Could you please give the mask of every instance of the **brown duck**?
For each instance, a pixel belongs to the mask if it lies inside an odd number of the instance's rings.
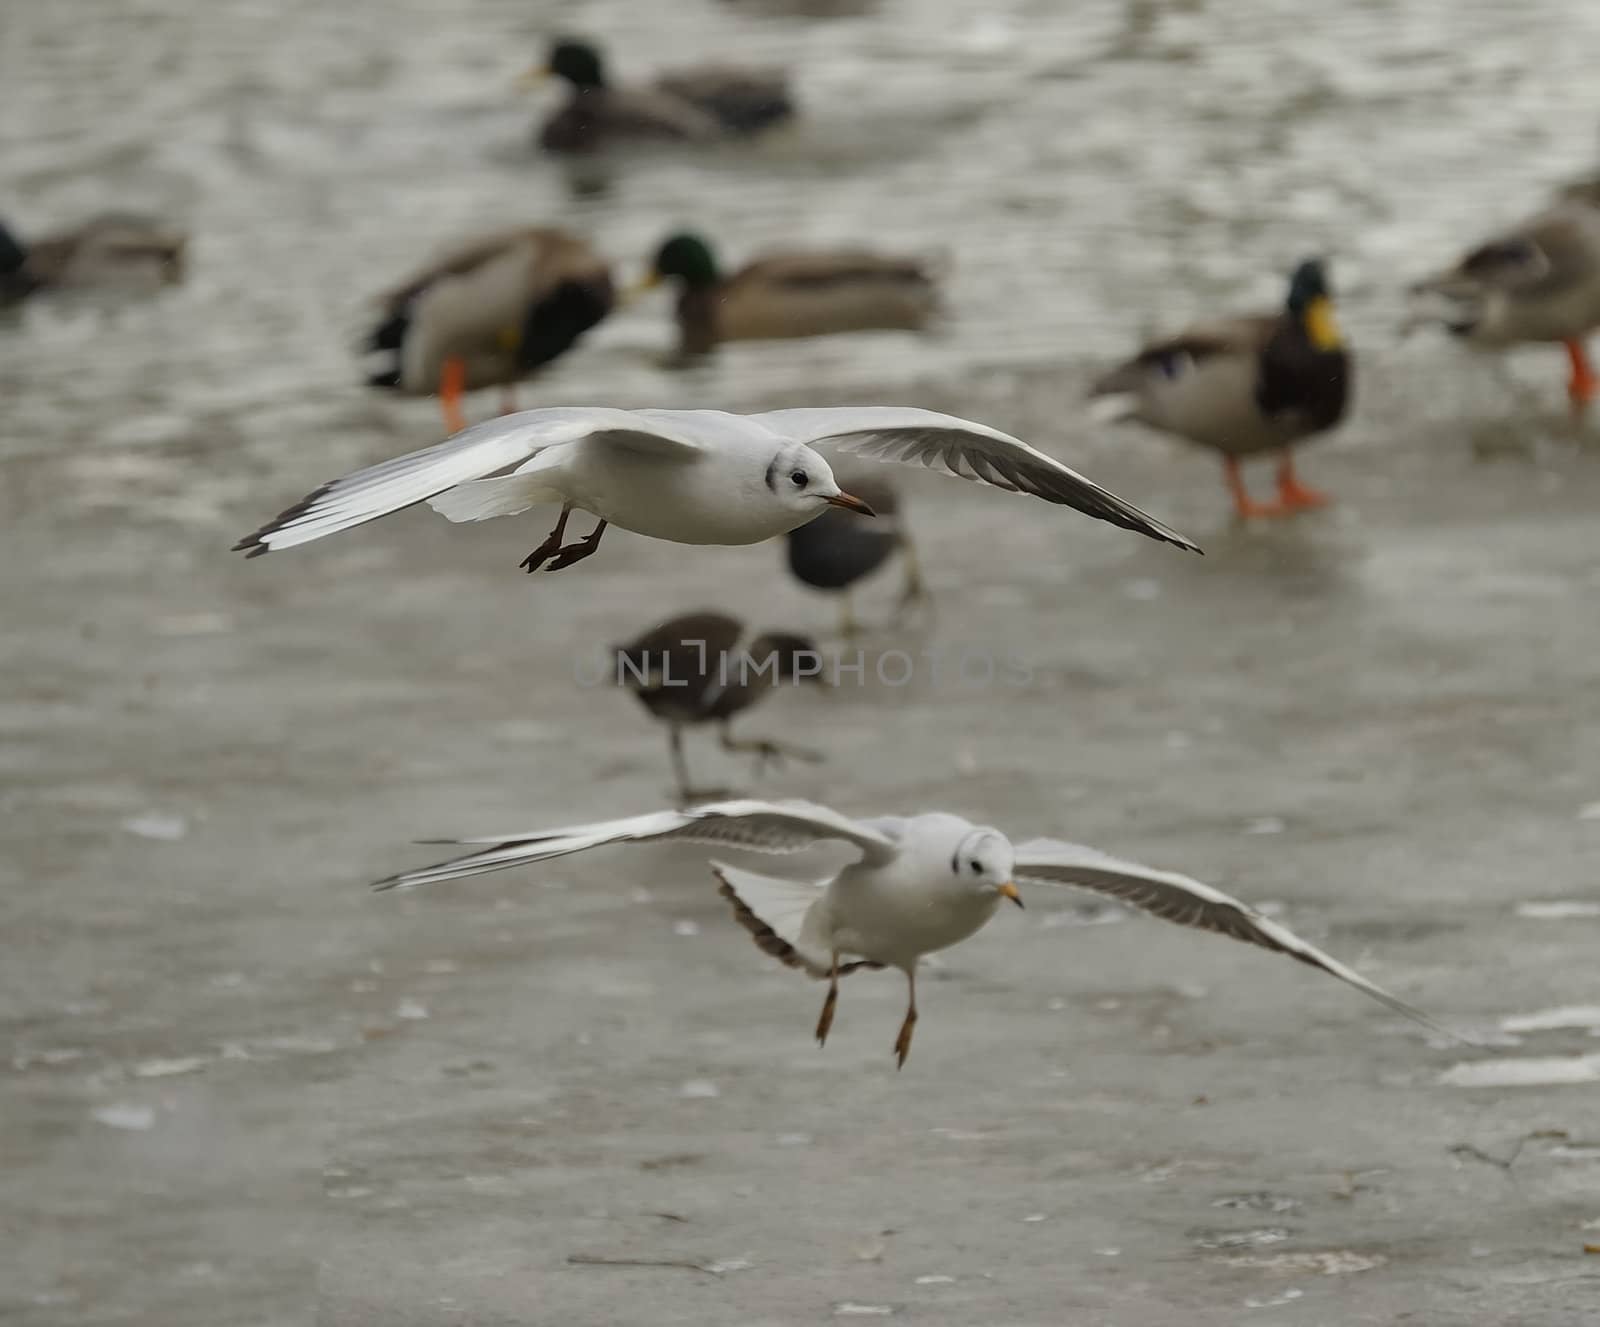
[[[616,85],[610,81],[602,58],[593,43],[565,38],[552,44],[545,64],[530,71],[527,82],[555,76],[570,85],[570,98],[539,128],[538,143],[546,151],[564,153],[593,151],[612,143],[663,141],[706,142],[752,135],[791,117],[795,111],[785,74],[778,70],[711,64],[664,73],[646,85]]]
[[[1223,456],[1227,484],[1239,517],[1278,516],[1326,505],[1328,497],[1300,484],[1294,468],[1293,447],[1335,427],[1346,414],[1353,375],[1353,359],[1340,334],[1323,264],[1309,259],[1294,270],[1281,314],[1240,316],[1194,325],[1173,338],[1149,345],[1096,383],[1091,395],[1108,399],[1107,417],[1131,418],[1215,450]],[[1252,499],[1241,475],[1241,458],[1268,451],[1278,451],[1277,501],[1265,504]]]
[[[725,341],[797,338],[873,329],[921,329],[929,323],[938,312],[938,291],[930,264],[922,259],[856,250],[772,252],[724,276],[706,239],[686,231],[670,237],[659,246],[644,284],[647,288],[668,280],[678,282],[677,318],[682,354],[700,354]]]
[[[497,384],[505,389],[504,409],[514,409],[510,387],[564,353],[613,309],[614,294],[609,265],[581,239],[567,231],[550,228],[517,228],[480,236],[447,253],[383,297],[383,319],[370,335],[366,349],[386,355],[386,363],[368,379],[370,385],[417,395],[438,394],[446,424],[453,433],[466,426],[460,403],[463,392]]]

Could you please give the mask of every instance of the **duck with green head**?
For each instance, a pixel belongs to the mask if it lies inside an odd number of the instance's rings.
[[[729,274],[724,274],[707,239],[687,230],[668,237],[658,248],[642,286],[649,287],[668,281],[678,284],[677,318],[683,354],[702,354],[724,341],[796,338],[872,329],[922,329],[938,312],[939,295],[931,265],[923,259],[853,249],[771,251]]]
[[[1235,316],[1193,325],[1176,336],[1149,345],[1098,381],[1090,393],[1103,401],[1095,412],[1105,418],[1133,419],[1217,451],[1223,457],[1227,486],[1240,518],[1281,516],[1326,505],[1329,498],[1301,484],[1294,469],[1293,447],[1336,426],[1347,412],[1353,377],[1353,358],[1339,330],[1324,263],[1307,259],[1293,271],[1281,313]],[[1240,459],[1269,450],[1279,452],[1276,502],[1263,503],[1251,498],[1241,472]]]
[[[612,84],[597,46],[585,40],[566,38],[553,42],[543,65],[528,71],[526,83],[554,76],[569,84],[570,98],[543,124],[537,137],[541,147],[551,152],[586,152],[614,143],[655,140],[702,142],[754,134],[793,116],[795,107],[782,71],[713,63],[664,73],[647,85]]]

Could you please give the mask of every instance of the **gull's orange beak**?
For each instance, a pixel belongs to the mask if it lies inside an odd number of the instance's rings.
[[[847,493],[842,492],[824,499],[831,505],[853,511],[869,517],[875,517],[876,513],[871,506],[861,499]]]
[[[1024,907],[1023,901],[1017,888],[1014,883],[1008,881],[998,887],[998,891],[1001,895],[1014,903],[1020,908]]]

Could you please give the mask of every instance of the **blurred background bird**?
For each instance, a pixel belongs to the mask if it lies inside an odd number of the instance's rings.
[[[641,288],[674,281],[679,289],[676,308],[680,354],[702,354],[725,341],[797,338],[871,329],[919,330],[929,324],[939,309],[939,294],[931,263],[923,259],[854,249],[772,251],[724,275],[708,241],[697,233],[679,232],[661,242]]]
[[[1282,313],[1226,317],[1193,325],[1173,337],[1145,346],[1139,354],[1101,378],[1091,391],[1101,418],[1133,419],[1217,451],[1223,456],[1226,482],[1239,518],[1281,516],[1326,505],[1328,497],[1302,485],[1294,469],[1293,446],[1335,427],[1347,413],[1354,363],[1339,329],[1323,263],[1309,259],[1294,269]],[[1251,497],[1241,472],[1240,459],[1265,451],[1279,451],[1276,501],[1262,504]]]
[[[693,787],[683,753],[683,728],[717,723],[724,751],[755,754],[758,773],[769,762],[779,764],[786,757],[817,763],[823,756],[810,748],[764,739],[737,739],[730,732],[732,718],[759,703],[778,686],[823,681],[821,659],[810,637],[781,631],[764,632],[745,642],[746,628],[737,618],[706,610],[674,617],[613,648],[618,683],[633,691],[647,711],[666,726],[679,799],[682,803],[728,795],[729,789]]]
[[[502,410],[515,409],[511,386],[563,354],[612,310],[615,300],[609,264],[583,240],[565,229],[516,228],[480,236],[446,253],[383,297],[383,319],[369,336],[366,349],[382,354],[382,364],[367,378],[370,385],[416,395],[438,394],[446,426],[454,433],[467,425],[461,405],[464,392],[495,385],[503,386]]]
[[[668,140],[706,142],[753,135],[796,114],[786,75],[780,70],[724,64],[705,64],[662,73],[646,85],[613,84],[596,44],[569,37],[552,43],[546,61],[522,76],[525,87],[555,76],[569,85],[569,99],[543,122],[537,136],[540,147],[552,152],[586,152],[614,143]]]
[[[1583,186],[1569,186],[1569,200],[1512,226],[1473,248],[1453,266],[1412,286],[1418,312],[1413,321],[1439,322],[1451,335],[1478,349],[1502,349],[1529,342],[1560,342],[1566,350],[1569,362],[1568,397],[1576,408],[1586,407],[1600,392],[1600,381],[1588,359],[1585,340],[1600,324],[1600,208],[1584,198]],[[1596,190],[1600,199],[1600,182],[1589,182]]]
[[[181,230],[158,219],[134,213],[105,212],[72,227],[25,241],[0,222],[0,303],[11,302],[40,290],[151,287],[183,280],[187,235]]]
[[[851,589],[876,571],[899,552],[905,580],[890,624],[901,622],[912,608],[927,603],[927,594],[905,520],[899,494],[892,484],[872,475],[851,478],[852,490],[873,508],[876,520],[851,519],[850,513],[833,509],[787,535],[787,562],[792,575],[807,587],[839,596],[841,634],[849,638],[859,629],[851,604]]]

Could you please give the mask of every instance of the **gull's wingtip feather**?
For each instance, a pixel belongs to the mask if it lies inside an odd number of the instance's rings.
[[[333,485],[323,484],[281,512],[256,530],[240,539],[232,547],[232,551],[244,551],[247,557],[260,557],[272,551],[270,540],[272,536],[303,515],[317,502],[328,494]]]

